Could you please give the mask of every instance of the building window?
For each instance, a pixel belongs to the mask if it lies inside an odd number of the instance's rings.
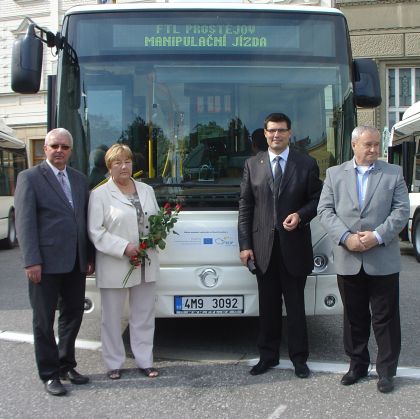
[[[43,139],[39,139],[37,140],[33,140],[32,143],[32,164],[33,166],[37,165],[42,162],[45,158],[45,156],[43,148],[44,144],[44,140]]]
[[[403,114],[411,105],[420,100],[420,68],[388,68],[387,73],[387,90],[388,94],[387,101],[387,107],[388,111],[387,116],[387,123],[388,127],[391,127],[402,119]]]
[[[388,106],[391,107],[395,107],[395,69],[389,69],[388,72]]]

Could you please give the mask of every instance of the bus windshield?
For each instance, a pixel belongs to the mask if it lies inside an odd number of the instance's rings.
[[[355,123],[349,48],[345,19],[341,14],[287,11],[169,11],[132,11],[123,11],[70,14],[63,25],[67,41],[74,51],[73,56],[62,54],[59,65],[57,124],[69,128],[75,138],[74,150],[71,164],[88,175],[92,188],[108,175],[103,158],[108,147],[117,142],[127,143],[134,152],[134,172],[141,171],[142,180],[154,186],[158,200],[172,199],[182,203],[186,208],[237,209],[240,181],[245,160],[267,146],[261,134],[264,118],[272,112],[285,112],[292,120],[291,146],[308,153],[317,159],[323,177],[328,167],[350,158],[350,146],[344,142]],[[253,134],[260,139],[252,143]]]

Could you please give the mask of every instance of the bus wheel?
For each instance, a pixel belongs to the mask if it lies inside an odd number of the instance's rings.
[[[420,264],[420,215],[417,215],[414,220],[413,222],[412,233],[412,241],[415,253],[415,257]]]
[[[16,229],[15,226],[15,215],[13,210],[9,213],[8,222],[8,233],[7,237],[3,240],[1,242],[1,246],[2,248],[11,249],[15,247],[17,243]]]

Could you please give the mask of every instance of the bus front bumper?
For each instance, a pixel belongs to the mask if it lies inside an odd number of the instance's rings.
[[[160,318],[205,317],[223,317],[258,316],[258,294],[256,278],[245,269],[237,266],[227,267],[216,267],[202,266],[181,268],[165,267],[161,268],[160,279],[157,283],[156,294],[156,317]],[[305,290],[305,309],[307,315],[331,315],[343,313],[343,308],[337,285],[336,275],[310,275],[307,279]],[[85,300],[85,315],[89,316],[100,317],[100,298],[99,289],[95,286],[95,277],[87,277]],[[283,303],[283,315],[287,314]]]

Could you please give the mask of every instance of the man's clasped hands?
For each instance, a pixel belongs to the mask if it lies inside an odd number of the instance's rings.
[[[372,231],[365,231],[359,232],[349,234],[344,243],[348,250],[358,252],[363,252],[368,250],[378,245],[378,241],[375,235]]]

